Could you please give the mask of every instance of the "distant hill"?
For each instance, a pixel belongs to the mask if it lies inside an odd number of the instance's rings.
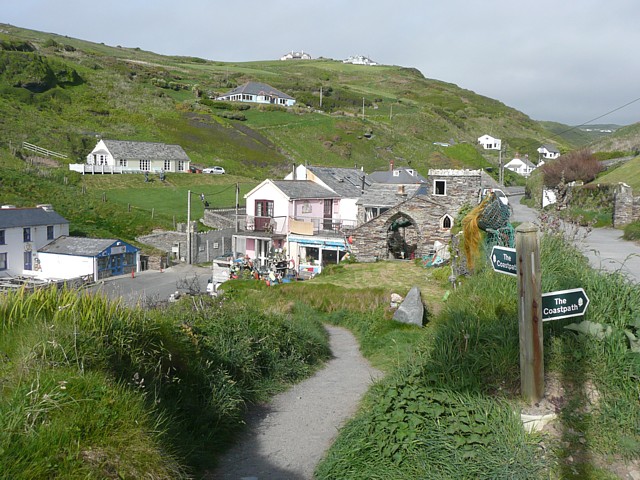
[[[546,121],[542,121],[541,124],[549,131],[569,145],[574,148],[586,147],[595,142],[601,139],[609,136],[622,127],[619,125],[608,124],[596,125],[571,126],[555,122]]]
[[[636,153],[640,151],[640,123],[636,123],[631,125],[619,128],[612,134],[593,143],[592,148],[593,151],[601,151],[610,152],[614,151],[625,152],[632,152]]]
[[[386,169],[392,159],[397,166],[411,166],[424,175],[430,167],[486,167],[497,162],[497,152],[481,151],[476,146],[477,138],[486,133],[502,139],[510,156],[516,151],[537,159],[536,150],[541,143],[552,143],[565,151],[582,142],[583,138],[559,137],[553,129],[502,103],[442,81],[425,78],[417,69],[394,66],[360,66],[325,59],[300,62],[269,61],[237,63],[216,62],[194,57],[164,56],[134,48],[116,47],[0,24],[0,159],[25,141],[69,156],[69,162],[82,161],[99,138],[153,141],[181,144],[196,165],[221,165],[230,173],[255,178],[280,175],[289,170],[293,162],[337,166],[363,166],[367,171]],[[226,104],[210,99],[250,80],[267,83],[297,99],[297,106],[288,110],[273,106]],[[449,143],[457,148],[434,144]]]
[[[620,182],[624,182],[632,187],[636,196],[640,190],[640,157],[636,155],[636,157],[622,164],[616,166],[611,169],[605,174],[597,179],[595,183],[603,183],[616,184]]]

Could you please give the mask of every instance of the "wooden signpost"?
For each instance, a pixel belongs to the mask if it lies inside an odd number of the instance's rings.
[[[544,396],[543,321],[555,320],[583,315],[589,304],[589,299],[582,288],[558,291],[541,294],[541,277],[539,231],[537,225],[527,222],[516,228],[516,248],[493,246],[490,259],[495,272],[517,276],[521,385],[521,395],[532,403],[538,402]]]

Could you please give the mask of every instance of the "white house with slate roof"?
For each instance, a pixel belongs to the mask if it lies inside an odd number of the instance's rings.
[[[82,173],[114,173],[175,172],[189,172],[191,161],[181,146],[161,143],[111,140],[100,140],[94,148],[87,156],[87,164],[70,164],[70,170]]]
[[[537,150],[540,155],[540,158],[547,159],[557,159],[560,155],[560,151],[554,146],[547,144],[539,147]]]
[[[516,157],[504,165],[504,169],[505,168],[527,178],[536,167],[532,162],[528,160],[526,155],[524,159],[517,155]]]
[[[356,169],[299,166],[283,180],[265,180],[246,195],[247,222],[244,231],[233,236],[234,253],[245,255],[263,265],[272,250],[284,249],[291,267],[295,266],[300,272],[318,273],[324,264],[339,262],[348,251],[346,240],[347,232],[356,227],[357,218],[357,200],[365,189],[371,185],[364,172]]]
[[[18,208],[11,206],[1,206],[0,211],[0,277],[23,275],[37,275],[42,268],[37,259],[36,251],[61,236],[69,234],[69,221],[53,210],[50,205],[42,205],[34,208]]]
[[[87,276],[91,276],[94,281],[108,277],[128,274],[139,271],[139,249],[123,241],[115,239],[103,239],[62,236],[37,251],[43,275],[48,278],[63,279],[69,279]]]
[[[225,101],[231,101],[246,102],[266,104],[272,104],[284,106],[292,106],[297,102],[294,98],[282,92],[267,84],[256,82],[249,82],[237,87],[223,95],[216,98],[216,100]]]

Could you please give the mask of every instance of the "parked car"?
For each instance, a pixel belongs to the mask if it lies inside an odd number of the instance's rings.
[[[507,196],[501,189],[493,188],[484,188],[481,189],[478,202],[482,201],[485,197],[491,193],[494,193],[499,200],[505,205],[509,206],[509,201]]]
[[[225,174],[225,170],[223,167],[219,166],[215,166],[213,167],[204,168],[202,173],[211,174]]]

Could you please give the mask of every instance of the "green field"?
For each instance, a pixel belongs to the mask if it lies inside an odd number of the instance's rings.
[[[640,157],[636,157],[631,160],[614,168],[600,177],[595,181],[598,183],[604,183],[615,184],[622,182],[632,187],[636,196],[640,190]]]

